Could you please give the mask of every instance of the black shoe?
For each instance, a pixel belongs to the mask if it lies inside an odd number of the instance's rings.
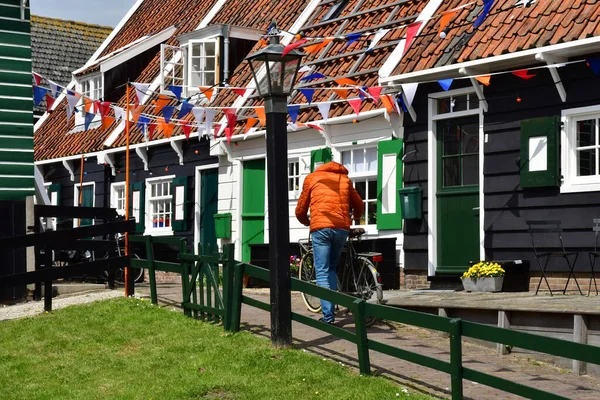
[[[325,321],[323,317],[321,317],[318,321],[331,325],[334,325],[335,323],[335,321]]]

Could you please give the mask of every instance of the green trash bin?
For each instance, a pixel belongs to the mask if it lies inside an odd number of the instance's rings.
[[[215,214],[214,217],[215,229],[216,237],[222,239],[230,239],[231,237],[232,213],[225,213],[223,214]]]
[[[413,186],[402,188],[398,190],[400,199],[401,216],[405,219],[418,219],[422,218],[422,191],[421,187],[417,186]]]

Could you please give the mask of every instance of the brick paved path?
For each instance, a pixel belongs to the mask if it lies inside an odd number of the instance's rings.
[[[588,376],[575,376],[550,364],[546,364],[521,355],[512,354],[503,356],[498,355],[494,349],[473,344],[463,341],[463,362],[465,366],[566,397],[576,399],[600,399],[600,379]],[[447,374],[371,351],[371,373],[385,376],[412,391],[425,392],[437,397],[450,398],[450,378]],[[438,333],[404,325],[380,322],[368,330],[369,338],[410,351],[436,358],[449,361],[449,342]],[[294,347],[309,351],[330,360],[344,364],[358,370],[358,361],[355,345],[304,325],[294,322],[292,327],[294,339]],[[270,338],[270,324],[269,313],[244,305],[241,317],[243,328],[266,338]],[[522,398],[499,390],[465,380],[464,385],[464,393],[465,399],[485,400],[490,399],[518,399]],[[159,301],[165,305],[177,306],[181,300],[181,286],[176,284],[163,284],[159,289]],[[293,293],[292,298],[293,311],[318,318],[319,316],[307,311],[298,293]],[[249,289],[244,293],[265,302],[269,302],[268,290]],[[335,323],[347,329],[352,330],[353,321],[351,316],[340,315]],[[148,288],[139,288],[140,293],[148,293]]]

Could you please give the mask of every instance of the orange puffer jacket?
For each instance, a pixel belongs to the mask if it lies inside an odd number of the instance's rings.
[[[351,181],[348,177],[348,169],[336,162],[330,162],[321,166],[306,177],[300,197],[295,211],[297,219],[306,226],[310,225],[310,232],[326,228],[350,229],[351,222],[350,213],[351,207],[353,211],[353,219],[360,219],[364,211],[364,204],[360,196],[354,188]],[[307,215],[310,207],[310,223]]]

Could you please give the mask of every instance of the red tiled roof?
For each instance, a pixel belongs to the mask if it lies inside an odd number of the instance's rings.
[[[473,29],[472,23],[481,11],[481,2],[464,8],[457,13],[450,24],[447,37],[443,39],[438,37],[439,18],[428,21],[422,32],[414,41],[398,66],[391,75],[397,75],[457,63],[470,61],[587,38],[600,35],[600,3],[596,0],[574,0],[570,1],[538,0],[528,7],[515,7],[515,2],[504,2],[496,1],[482,25],[477,29]],[[465,0],[449,0],[443,2],[436,15],[464,4]]]

